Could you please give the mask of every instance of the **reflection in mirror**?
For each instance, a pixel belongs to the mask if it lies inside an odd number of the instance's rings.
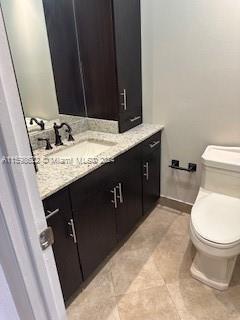
[[[26,122],[29,132],[41,131],[44,127],[45,130],[52,128],[54,122],[59,122],[59,113],[73,114],[67,110],[72,101],[69,90],[65,89],[64,78],[67,74],[66,69],[69,66],[63,65],[64,56],[63,52],[58,50],[57,55],[62,58],[59,60],[60,64],[57,69],[54,60],[52,49],[52,44],[54,41],[59,45],[63,34],[64,24],[58,34],[55,35],[56,39],[52,38],[48,39],[44,9],[42,0],[0,0],[14,66]],[[82,113],[77,115],[85,116],[85,108]],[[69,62],[71,65],[71,59],[67,59]],[[66,108],[66,101],[69,101]],[[55,20],[62,17],[58,16]],[[65,33],[67,36],[67,27]],[[62,90],[59,91],[60,85]],[[76,91],[74,90],[70,88],[71,91]],[[64,43],[62,45],[64,49]],[[54,67],[52,66],[52,60]]]

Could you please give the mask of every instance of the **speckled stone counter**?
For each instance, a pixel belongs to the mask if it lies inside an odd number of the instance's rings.
[[[106,163],[105,162],[110,161],[148,138],[158,131],[163,130],[163,126],[157,125],[142,124],[122,134],[115,134],[93,131],[86,131],[74,136],[75,140],[74,142],[70,142],[64,141],[64,146],[58,147],[54,147],[53,150],[47,151],[43,149],[39,149],[34,152],[38,163],[38,168],[37,179],[40,192],[41,198],[44,199],[82,177],[88,174]],[[85,161],[81,163],[72,158],[65,161],[56,161],[57,157],[57,153],[56,152],[85,140],[100,140],[104,142],[109,142],[113,144],[104,152],[94,157],[94,161]]]

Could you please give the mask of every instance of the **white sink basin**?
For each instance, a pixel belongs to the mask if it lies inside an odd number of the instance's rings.
[[[84,140],[72,146],[67,147],[61,150],[56,152],[49,155],[49,157],[54,158],[62,159],[77,158],[81,158],[85,160],[95,157],[103,152],[107,151],[110,148],[116,144],[112,142],[99,140],[89,139],[88,140]]]
[[[203,163],[207,166],[209,166],[228,170],[240,172],[240,147],[232,147],[212,146],[208,146],[202,157]]]

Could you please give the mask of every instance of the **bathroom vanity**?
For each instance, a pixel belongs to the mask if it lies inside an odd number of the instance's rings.
[[[52,164],[51,162],[39,165],[38,180],[39,187],[42,198],[48,225],[52,227],[55,239],[53,249],[63,293],[66,304],[79,289],[82,282],[86,280],[120,242],[131,232],[142,217],[153,209],[160,196],[160,166],[161,126],[151,125],[141,125],[123,134],[112,134],[89,131],[84,132],[75,137],[75,142],[60,148],[68,150],[82,141],[102,141],[109,144],[107,150],[96,156],[94,163],[78,164],[70,163]],[[46,151],[41,149],[36,151],[36,157],[44,157],[55,160],[60,158],[53,158],[62,155],[56,151]],[[109,162],[101,163],[103,159]]]

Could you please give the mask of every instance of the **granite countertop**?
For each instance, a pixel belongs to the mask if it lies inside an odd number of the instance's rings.
[[[74,136],[75,140],[74,142],[63,141],[65,145],[51,150],[39,149],[34,152],[37,160],[38,166],[37,180],[41,198],[44,199],[82,177],[88,174],[103,165],[107,162],[132,148],[157,132],[164,129],[164,127],[160,125],[156,125],[142,124],[122,134],[115,134],[93,131],[86,131]],[[79,159],[72,158],[61,160],[57,158],[57,152],[85,140],[100,140],[107,143],[110,143],[108,149],[95,157],[87,162],[85,158],[83,163],[79,163]]]

